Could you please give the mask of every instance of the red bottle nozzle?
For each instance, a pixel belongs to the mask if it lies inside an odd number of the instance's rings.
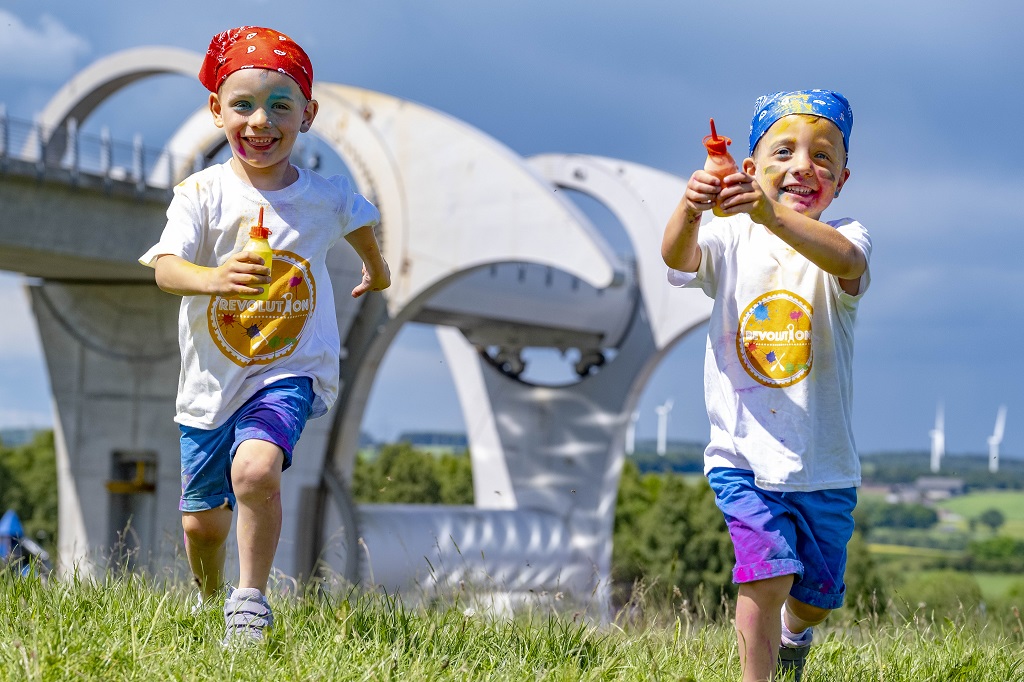
[[[271,231],[263,226],[264,207],[260,205],[258,221],[258,224],[251,227],[250,232],[250,237],[255,238],[266,239],[271,233]]]
[[[710,119],[711,134],[703,139],[703,143],[709,153],[719,155],[727,154],[727,146],[733,142],[730,138],[723,136],[718,136],[713,118]]]

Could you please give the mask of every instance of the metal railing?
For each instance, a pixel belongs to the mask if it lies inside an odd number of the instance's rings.
[[[145,145],[141,134],[136,134],[131,142],[113,140],[107,128],[102,128],[99,135],[81,132],[78,122],[73,118],[57,128],[48,128],[37,122],[9,117],[4,106],[0,103],[0,172],[11,172],[15,161],[22,171],[29,167],[39,180],[61,178],[76,186],[84,175],[100,179],[108,190],[114,183],[133,185],[137,195],[145,194],[149,188],[169,190],[183,178],[209,164],[211,160],[200,153],[189,159],[171,153],[165,148]]]

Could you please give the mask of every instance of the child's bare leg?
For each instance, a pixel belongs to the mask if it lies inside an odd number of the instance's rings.
[[[794,634],[800,634],[808,628],[819,624],[825,620],[832,610],[819,608],[800,601],[790,596],[785,603],[784,615],[786,627]]]
[[[278,446],[266,441],[253,439],[244,441],[237,448],[231,470],[232,484],[238,508],[238,517],[236,530],[240,569],[238,588],[255,588],[265,593],[282,526],[282,509],[280,493],[280,485],[284,454]]]
[[[185,548],[190,568],[204,598],[212,596],[223,584],[223,571],[226,551],[225,547],[232,519],[232,510],[227,507],[198,512],[183,512],[182,523],[185,534]]]
[[[788,596],[794,580],[793,574],[740,584],[736,608],[736,625],[743,682],[765,682],[772,679],[775,672],[781,637],[781,623],[779,613]]]

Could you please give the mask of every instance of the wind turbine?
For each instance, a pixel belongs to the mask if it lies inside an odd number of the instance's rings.
[[[1006,405],[1001,405],[998,410],[993,434],[987,438],[989,449],[989,472],[994,473],[998,472],[999,458],[999,448],[1004,432],[1006,413]]]
[[[944,435],[944,421],[943,406],[941,401],[937,407],[935,427],[930,431],[931,441],[931,457],[930,468],[932,473],[939,473],[941,460],[944,455],[945,438]]]
[[[639,417],[639,412],[635,411],[631,414],[630,420],[627,426],[625,437],[625,450],[627,455],[632,455],[635,450],[635,435],[636,423]]]
[[[667,426],[668,416],[671,411],[674,401],[670,398],[663,404],[655,408],[658,418],[657,447],[657,455],[662,456],[666,455],[667,433]]]

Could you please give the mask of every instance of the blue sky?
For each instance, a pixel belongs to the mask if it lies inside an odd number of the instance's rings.
[[[352,84],[424,103],[472,124],[524,156],[547,152],[573,152],[623,158],[687,177],[703,160],[702,138],[709,117],[742,145],[755,97],[765,92],[812,87],[831,87],[849,96],[855,115],[850,157],[851,179],[826,218],[855,217],[867,226],[874,238],[873,284],[859,311],[855,367],[855,431],[860,450],[926,449],[937,402],[945,404],[947,452],[983,452],[1000,404],[1009,408],[1003,454],[1024,456],[1024,360],[1016,337],[1024,335],[1024,267],[1020,113],[1024,108],[1024,5],[1008,0],[943,3],[930,1],[791,4],[744,0],[691,9],[691,3],[645,0],[319,0],[149,3],[0,0],[0,99],[11,116],[29,119],[70,76],[101,56],[140,45],[173,45],[203,52],[212,34],[240,24],[268,25],[290,34],[310,53],[318,80]],[[455,396],[429,328],[409,328],[386,358],[363,427],[381,438],[406,429],[461,430]],[[0,365],[0,426],[50,423],[49,396],[38,343],[17,276],[0,274],[0,304],[8,314]],[[107,124],[119,140],[140,132],[156,146],[206,97],[199,83],[169,76],[134,86],[97,112],[85,127]],[[637,435],[654,437],[654,406],[671,397],[670,438],[703,439],[708,429],[700,390],[703,330],[680,343],[652,379],[643,397]],[[608,226],[611,243],[623,242]]]

